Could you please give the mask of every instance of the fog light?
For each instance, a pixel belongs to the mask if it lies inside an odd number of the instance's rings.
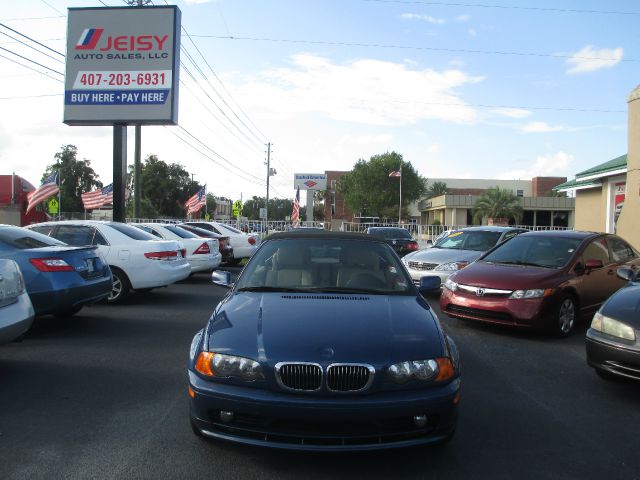
[[[414,424],[419,428],[422,428],[426,426],[427,422],[428,419],[426,415],[417,415],[413,417]]]
[[[220,420],[224,423],[228,423],[234,420],[234,412],[230,411],[220,411]]]

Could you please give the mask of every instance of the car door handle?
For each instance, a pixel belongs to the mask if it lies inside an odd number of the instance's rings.
[[[612,275],[615,274],[615,270],[611,269],[607,271],[608,275]]]

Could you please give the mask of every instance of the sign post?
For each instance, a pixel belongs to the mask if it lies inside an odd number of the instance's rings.
[[[310,174],[306,173],[304,174],[294,174],[294,189],[300,188],[302,190],[307,190],[307,195],[306,214],[307,222],[314,222],[313,214],[314,192],[317,190],[321,191],[327,189],[327,174]]]
[[[176,6],[69,8],[68,15],[64,109],[63,122],[70,126],[105,125],[114,127],[113,151],[114,221],[125,221],[126,145],[126,125],[176,125],[178,121],[178,85],[181,12]]]

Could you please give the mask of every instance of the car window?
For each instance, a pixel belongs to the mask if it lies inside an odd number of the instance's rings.
[[[608,249],[606,244],[603,239],[599,238],[589,243],[585,249],[582,256],[585,263],[588,260],[601,260],[604,266],[610,263],[610,258]]]
[[[221,231],[209,223],[196,222],[192,222],[188,225],[194,226],[198,228],[213,232],[218,234],[222,234]]]
[[[481,261],[492,263],[523,265],[551,268],[559,268],[567,264],[575,254],[582,240],[570,238],[535,235],[519,235],[506,242],[502,243],[491,252],[483,257]]]
[[[498,231],[486,231],[474,230],[472,231],[460,231],[454,232],[436,244],[435,247],[446,249],[455,249],[481,251],[486,251],[493,247],[498,241],[502,233]]]
[[[611,257],[614,262],[624,262],[636,258],[637,254],[630,245],[620,238],[611,236],[612,237],[607,237],[607,243],[610,248]]]
[[[370,228],[368,233],[387,239],[410,239],[412,238],[409,232],[403,228]]]
[[[380,294],[415,294],[411,280],[400,264],[392,249],[386,243],[330,238],[270,239],[255,253],[241,274],[236,284],[238,290],[257,290],[261,289],[281,291],[346,292]]]
[[[133,239],[138,240],[155,240],[156,237],[139,229],[123,223],[112,222],[105,224],[117,231]]]
[[[95,229],[89,226],[71,225],[59,225],[55,235],[57,239],[70,245],[81,246],[92,245]]]
[[[31,230],[18,227],[2,227],[0,230],[0,242],[4,243],[9,249],[26,249],[39,248],[51,246],[64,245],[64,243],[60,241],[37,232]]]
[[[169,231],[173,233],[181,238],[198,238],[198,236],[182,228],[175,226],[171,225],[173,226],[165,226],[164,228]]]
[[[96,229],[94,228],[93,246],[94,245],[109,245],[109,244],[102,234]]]
[[[243,232],[229,225],[225,224],[219,224],[220,226],[221,227],[236,234],[242,234]]]
[[[502,241],[505,241],[511,238],[524,232],[525,231],[518,230],[514,230],[516,231],[509,231],[505,233],[503,238]]]
[[[41,225],[39,226],[31,226],[30,225],[29,230],[45,235],[50,236],[52,231],[53,231],[53,225]]]

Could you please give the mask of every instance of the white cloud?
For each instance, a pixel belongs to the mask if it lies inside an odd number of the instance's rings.
[[[468,29],[468,32],[469,36],[474,37],[478,36],[477,35],[477,34],[476,30],[471,28],[472,29]]]
[[[571,166],[574,161],[574,155],[560,151],[554,154],[538,156],[530,168],[510,171],[498,175],[498,179],[512,179],[516,178],[525,179],[532,178],[538,176],[567,176],[571,171]]]
[[[521,127],[521,131],[529,133],[543,133],[561,131],[567,130],[567,128],[561,125],[552,126],[545,122],[538,121],[534,122],[531,122]]]
[[[410,13],[405,13],[400,15],[400,18],[410,20],[417,20],[424,21],[431,24],[440,25],[446,23],[446,20],[442,18],[438,18],[427,15],[416,14]]]
[[[568,74],[574,74],[587,73],[606,68],[610,68],[618,64],[622,60],[624,51],[621,47],[610,49],[602,49],[596,50],[591,45],[587,45],[567,59],[566,63],[572,67],[565,72]]]
[[[525,118],[531,115],[531,111],[523,109],[515,108],[499,108],[491,110],[493,113],[511,118],[520,119]]]
[[[470,20],[471,16],[467,14],[463,14],[465,15],[459,15],[455,17],[455,21],[460,22],[466,22]]]
[[[292,57],[293,67],[279,68],[261,72],[258,77],[231,80],[238,86],[238,93],[254,102],[256,109],[262,111],[265,118],[278,118],[291,117],[307,113],[319,113],[331,119],[371,125],[388,125],[397,126],[414,124],[423,119],[435,119],[459,123],[466,123],[476,121],[477,111],[465,103],[455,89],[482,81],[483,77],[473,77],[460,70],[416,70],[405,64],[366,59],[357,60],[344,64],[335,64],[327,58],[309,54],[299,54]]]

